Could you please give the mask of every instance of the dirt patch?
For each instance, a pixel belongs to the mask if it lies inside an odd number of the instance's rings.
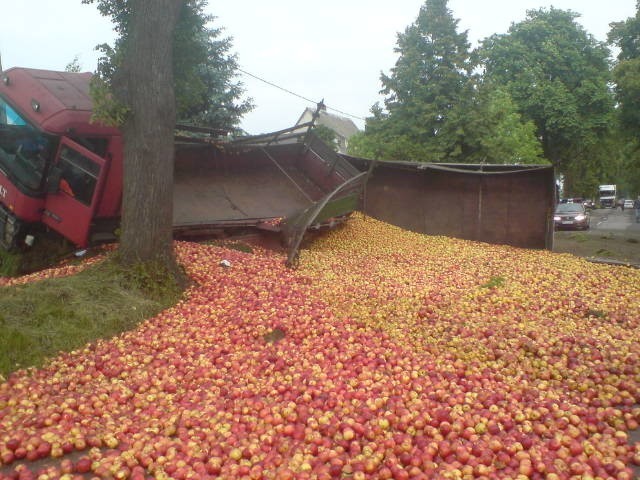
[[[587,258],[611,260],[640,266],[640,232],[606,232],[594,230],[577,232],[571,231],[555,231],[553,252],[568,253]]]

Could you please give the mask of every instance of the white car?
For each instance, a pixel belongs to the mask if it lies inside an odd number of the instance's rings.
[[[625,201],[624,199],[624,209],[633,209],[634,201],[630,199],[626,199]]]

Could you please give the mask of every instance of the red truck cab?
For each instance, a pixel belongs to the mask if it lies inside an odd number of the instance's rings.
[[[118,129],[91,122],[92,104],[89,94],[90,73],[57,72],[13,67],[0,75],[0,244],[8,250],[20,244],[36,225],[46,225],[79,246],[87,246],[91,230],[102,222],[108,224],[119,217],[122,188],[122,141]]]

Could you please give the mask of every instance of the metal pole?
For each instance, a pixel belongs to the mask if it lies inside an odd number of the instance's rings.
[[[293,184],[305,197],[307,200],[313,203],[313,200],[307,194],[295,181],[281,166],[266,150],[267,149],[262,148],[263,153],[277,166],[280,170]]]

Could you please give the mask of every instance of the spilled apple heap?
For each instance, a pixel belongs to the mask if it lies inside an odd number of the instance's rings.
[[[262,250],[250,254],[190,243],[177,243],[180,260],[196,283],[181,303],[122,335],[55,358],[44,369],[15,372],[0,388],[0,478],[20,478],[131,478],[416,479],[439,478],[633,478],[631,466],[640,463],[640,446],[629,444],[628,435],[640,422],[640,271],[592,264],[571,256],[413,234],[359,215],[341,229],[318,240],[302,254],[299,270],[285,269],[282,256]],[[275,330],[285,333],[272,342],[264,340]],[[231,269],[218,266],[222,258],[231,261]]]

